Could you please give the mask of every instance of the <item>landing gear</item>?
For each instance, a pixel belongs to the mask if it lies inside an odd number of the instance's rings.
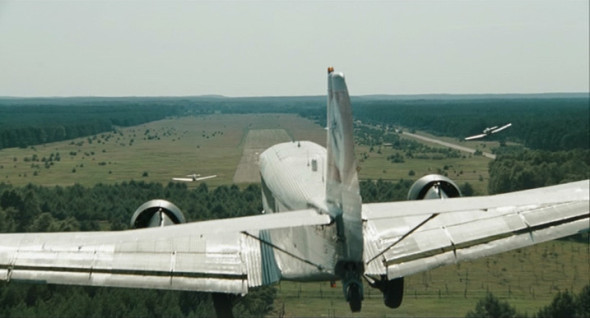
[[[383,291],[384,302],[387,307],[392,308],[397,308],[401,305],[403,297],[404,285],[404,279],[402,276],[401,278],[397,278],[386,282],[385,287]]]
[[[362,287],[355,283],[351,283],[353,284],[349,284],[346,297],[352,312],[360,312],[362,307],[362,302],[363,298],[362,291]]]
[[[361,279],[360,268],[362,271],[362,264],[359,265],[351,262],[343,264],[341,273],[344,294],[352,312],[360,312],[362,306],[363,294],[363,285]]]
[[[383,293],[383,297],[384,303],[387,307],[392,308],[397,308],[401,305],[403,297],[404,285],[404,278],[402,277],[390,280],[388,280],[386,275],[382,275],[380,280],[376,280],[370,283],[371,287],[379,289]]]

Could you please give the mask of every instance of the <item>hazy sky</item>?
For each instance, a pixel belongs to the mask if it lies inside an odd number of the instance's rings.
[[[326,89],[325,69],[331,65],[345,73],[351,94],[488,93],[589,92],[589,1],[347,1],[70,1],[0,1],[0,96],[132,96],[221,94],[231,96],[322,95]]]

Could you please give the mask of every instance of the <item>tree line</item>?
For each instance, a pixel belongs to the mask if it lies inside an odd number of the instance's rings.
[[[38,104],[28,104],[32,101],[13,101],[9,103],[0,100],[0,149],[12,147],[22,147],[88,136],[114,130],[116,126],[131,126],[153,121],[180,114],[182,110],[176,106],[165,107],[165,105],[155,104],[140,104],[120,101],[112,104],[100,102],[79,105],[76,99],[71,100],[67,99],[65,104],[54,104],[42,101]]]
[[[480,133],[484,128],[512,122],[511,128],[491,137],[506,141],[516,141],[530,148],[548,150],[565,150],[577,148],[588,148],[590,142],[589,127],[590,98],[586,95],[559,95],[540,98],[544,95],[521,97],[507,96],[494,98],[482,96],[460,97],[431,96],[409,98],[390,96],[352,97],[353,112],[355,120],[384,127],[397,125],[462,139],[466,136]],[[87,136],[113,130],[115,126],[132,126],[172,116],[198,115],[218,113],[294,113],[310,119],[325,127],[326,123],[325,96],[285,97],[261,97],[233,98],[209,96],[205,97],[193,97],[67,98],[0,98],[0,148],[20,147]]]
[[[22,147],[89,136],[114,130],[118,126],[133,126],[174,116],[181,116],[210,114],[218,112],[225,113],[294,113],[318,106],[316,97],[254,98],[196,97],[140,97],[118,98],[98,97],[76,98],[0,98],[0,149],[12,147]]]
[[[574,150],[552,152],[540,150],[520,150],[512,152],[505,152],[489,163],[489,173],[490,177],[488,185],[488,193],[493,194],[502,193],[535,188],[540,187],[588,179],[590,176],[590,149],[572,149]]]
[[[92,187],[85,187],[80,185],[47,187],[30,184],[24,187],[16,187],[0,182],[0,232],[38,232],[71,231],[123,230],[129,228],[130,217],[139,206],[145,202],[157,198],[168,200],[181,208],[187,220],[196,221],[260,214],[262,207],[260,186],[254,183],[241,189],[236,185],[223,185],[210,190],[205,182],[191,190],[183,183],[169,183],[165,185],[140,181],[131,181],[110,185],[98,184]],[[360,183],[363,202],[375,202],[404,200],[413,181],[409,180],[401,180],[395,183],[381,180],[374,181],[368,180]]]
[[[532,317],[541,318],[561,318],[565,317],[576,318],[585,318],[590,317],[590,284],[584,287],[578,294],[573,294],[567,290],[558,292],[550,304],[543,307],[538,312],[533,314]],[[519,317],[528,317],[528,313],[519,313],[516,308],[512,306],[507,302],[499,299],[491,293],[488,293],[485,298],[478,301],[474,310],[468,312],[465,317],[468,318],[494,317],[510,318]]]

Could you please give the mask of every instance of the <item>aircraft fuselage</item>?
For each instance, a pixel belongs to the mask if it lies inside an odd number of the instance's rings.
[[[326,149],[318,144],[306,141],[299,141],[279,144],[269,148],[260,155],[260,169],[262,188],[262,196],[264,213],[274,213],[312,208],[323,213],[329,213],[325,198],[326,180]],[[269,232],[271,242],[281,249],[274,249],[274,257],[283,279],[311,281],[320,280],[324,281],[337,279],[335,268],[338,258],[339,245],[338,241],[336,223],[325,226],[273,230]]]

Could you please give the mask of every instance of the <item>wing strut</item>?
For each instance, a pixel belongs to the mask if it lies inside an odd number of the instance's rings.
[[[407,237],[424,225],[439,215],[439,213],[436,213],[431,215],[423,221],[417,225],[386,248],[368,261],[366,263],[367,265],[376,259],[381,256],[390,249],[392,248]]]
[[[241,233],[254,239],[266,245],[270,246],[270,247],[286,254],[300,261],[312,266],[316,267],[319,271],[324,271],[324,267],[318,264],[312,262],[296,255],[269,242],[245,231],[243,232],[241,232]]]

